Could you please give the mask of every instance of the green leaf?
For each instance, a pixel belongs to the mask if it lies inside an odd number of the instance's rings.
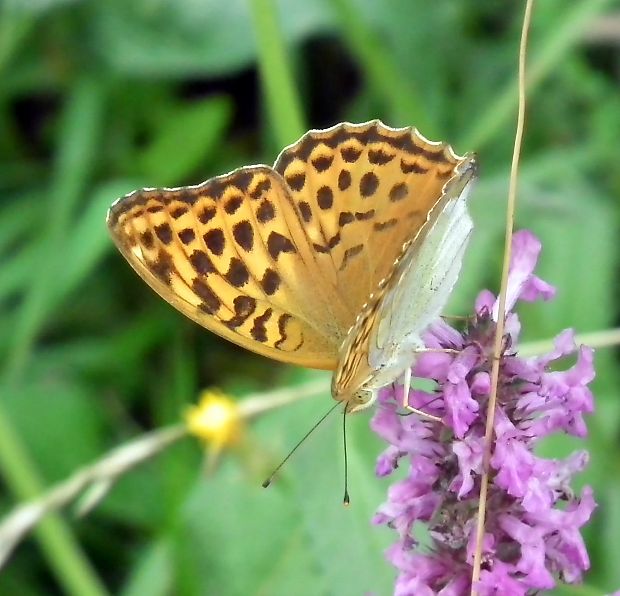
[[[233,462],[226,462],[213,480],[203,480],[192,493],[182,513],[176,535],[176,565],[179,576],[176,588],[178,592],[237,594],[287,594],[283,590],[295,579],[298,587],[294,593],[307,596],[327,594],[322,579],[314,565],[302,533],[295,501],[278,490],[263,490],[257,478],[248,478]]]
[[[386,483],[376,478],[374,472],[375,460],[383,447],[369,430],[369,414],[348,417],[348,442],[350,507],[343,507],[343,480],[342,421],[341,410],[337,409],[312,435],[286,466],[280,478],[276,479],[274,486],[286,491],[289,497],[298,507],[298,517],[305,535],[314,565],[318,568],[323,583],[336,593],[359,594],[370,592],[381,594],[389,592],[393,583],[394,571],[384,557],[384,551],[394,539],[392,532],[383,527],[372,526],[371,521],[378,507],[386,498]],[[326,392],[325,396],[299,404],[282,412],[274,412],[269,418],[270,440],[279,442],[282,456],[288,451],[332,403]],[[326,390],[330,387],[326,378]]]
[[[553,336],[562,329],[569,326],[580,332],[603,329],[612,323],[614,299],[610,283],[618,269],[618,254],[610,249],[616,236],[611,208],[599,196],[575,180],[567,179],[563,185],[561,177],[551,192],[543,188],[542,184],[524,189],[521,213],[524,220],[530,223],[531,228],[542,240],[543,248],[536,274],[557,288],[557,295],[550,306],[528,305],[521,308],[525,328],[531,329],[537,338]],[[594,308],[583,308],[590,304]]]
[[[203,164],[208,163],[210,157],[222,142],[222,138],[230,120],[231,113],[230,104],[224,97],[172,107],[151,143],[138,157],[138,167],[151,186],[171,186],[183,183],[194,171],[204,169]]]
[[[165,596],[171,593],[171,588],[173,572],[173,563],[169,541],[157,540],[141,554],[131,569],[131,574],[121,592],[121,596],[141,596],[145,594],[152,596]]]
[[[3,402],[13,424],[19,431],[23,441],[27,444],[39,468],[50,483],[64,478],[80,466],[85,464],[96,458],[103,448],[103,423],[101,411],[87,387],[79,385],[68,378],[58,379],[53,382],[37,378],[36,371],[31,371],[31,381],[21,386],[19,392],[6,387],[2,390]],[[45,420],[45,424],[41,426],[41,420]]]
[[[66,253],[68,257],[65,261],[63,270],[58,283],[56,301],[61,301],[87,279],[97,265],[108,252],[114,247],[107,230],[106,221],[107,210],[113,201],[134,185],[126,180],[110,181],[99,187],[92,193],[84,211],[80,214],[76,222],[71,227],[66,243]]]
[[[216,75],[237,71],[256,59],[256,44],[248,4],[245,0],[231,0],[224,2],[196,3],[190,0],[167,0],[154,5],[146,0],[128,3],[117,0],[116,2],[96,3],[92,6],[92,20],[99,50],[110,67],[117,72],[127,75],[171,77],[175,78],[209,74]],[[325,28],[331,20],[325,1],[309,2],[302,0],[280,0],[278,13],[288,40],[297,41]]]

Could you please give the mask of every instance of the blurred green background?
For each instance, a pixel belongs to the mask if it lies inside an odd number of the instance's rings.
[[[381,554],[394,537],[389,529],[370,527],[370,517],[385,497],[387,482],[374,479],[374,461],[383,446],[368,430],[368,414],[351,417],[349,446],[352,507],[342,509],[342,452],[339,416],[323,425],[295,456],[273,488],[260,489],[262,478],[328,406],[329,376],[275,364],[248,353],[196,327],[157,297],[130,269],[108,238],[104,212],[115,198],[139,186],[192,184],[246,163],[271,163],[281,148],[309,128],[379,118],[391,126],[417,125],[428,138],[449,140],[459,152],[478,151],[483,175],[472,202],[477,229],[450,312],[467,314],[480,288],[497,289],[502,247],[504,209],[514,131],[516,54],[523,7],[521,2],[426,0],[107,0],[7,0],[0,5],[0,467],[2,512],[148,429],[174,423],[203,387],[217,385],[237,396],[324,379],[325,395],[265,415],[249,427],[244,450],[226,456],[213,476],[204,475],[202,448],[188,439],[120,481],[95,512],[79,521],[66,514],[45,524],[20,546],[0,578],[0,594],[102,594],[317,595],[390,594],[395,574]],[[536,6],[530,51],[531,94],[520,184],[518,226],[531,228],[544,240],[539,275],[559,288],[556,301],[522,308],[525,340],[550,338],[566,326],[585,332],[612,328],[620,315],[617,305],[620,106],[620,4],[603,0],[545,0]],[[557,590],[558,594],[604,594],[620,587],[619,376],[615,352],[605,348],[597,351],[596,414],[589,419],[591,466],[578,482],[593,484],[600,507],[586,532],[593,567],[583,587]],[[549,455],[561,457],[580,444],[560,437],[545,446]]]

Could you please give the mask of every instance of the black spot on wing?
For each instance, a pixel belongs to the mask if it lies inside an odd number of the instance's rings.
[[[271,182],[268,178],[264,178],[257,184],[254,190],[250,194],[252,199],[256,200],[260,198],[271,189]]]
[[[272,268],[267,268],[265,272],[261,281],[261,285],[266,295],[270,296],[274,294],[278,289],[280,285],[281,281],[280,277],[277,272],[271,269]]]
[[[303,220],[307,223],[311,222],[312,216],[312,211],[310,205],[305,201],[299,201],[298,206]]]
[[[172,241],[172,230],[168,223],[164,223],[157,225],[154,229],[156,234],[159,239],[164,245],[169,245]]]
[[[370,163],[376,165],[384,165],[388,163],[395,158],[395,154],[386,152],[381,149],[370,149],[368,152],[368,158]]]
[[[311,163],[316,170],[318,173],[326,171],[332,164],[333,162],[333,155],[321,155],[313,159]]]
[[[361,196],[365,198],[372,196],[376,191],[379,185],[379,180],[377,176],[374,172],[366,172],[360,180],[359,188]]]
[[[236,257],[232,257],[229,264],[229,268],[224,278],[232,285],[238,288],[242,287],[249,281],[249,273],[243,261]]]
[[[428,169],[422,166],[418,163],[416,161],[412,162],[407,162],[401,159],[400,167],[403,174],[415,173],[416,174],[424,174],[428,172]]]
[[[259,222],[263,224],[268,222],[272,220],[275,216],[275,210],[273,205],[271,201],[264,199],[261,203],[256,213],[257,218]]]
[[[344,161],[348,163],[355,163],[359,158],[362,152],[361,150],[354,147],[342,147],[341,150],[341,154]]]
[[[186,206],[178,206],[171,210],[170,213],[173,219],[177,219],[188,212],[188,207]]]
[[[195,231],[191,228],[185,228],[178,233],[179,238],[184,245],[190,244],[195,238]]]
[[[275,231],[272,231],[268,237],[267,246],[269,254],[276,261],[281,253],[292,253],[296,252],[295,248],[291,240]]]
[[[206,283],[199,278],[195,278],[192,284],[192,288],[195,294],[200,298],[202,302],[199,308],[209,314],[215,314],[220,307],[221,303],[217,296]]]
[[[224,234],[222,230],[218,228],[213,228],[215,229],[210,230],[203,235],[203,239],[208,249],[214,254],[218,256],[222,255],[225,245],[225,239]]]
[[[305,173],[302,172],[287,176],[285,178],[287,183],[291,189],[298,192],[302,190],[305,184],[306,178]]]
[[[353,259],[353,258],[364,250],[364,244],[359,244],[352,247],[348,248],[345,252],[342,262],[339,269],[341,272],[345,268],[349,261]]]
[[[215,206],[207,206],[201,209],[201,210],[198,214],[198,218],[201,224],[205,224],[212,220],[215,216],[217,211]]]
[[[253,247],[254,233],[252,226],[249,221],[245,220],[236,223],[233,227],[233,236],[237,244],[247,252],[251,251]]]
[[[153,248],[154,244],[154,240],[152,232],[149,230],[147,230],[140,235],[140,239],[141,243],[145,246],[145,248],[149,249]]]
[[[352,180],[351,175],[349,171],[345,169],[340,171],[338,181],[338,186],[339,190],[344,191],[350,187]]]
[[[234,299],[233,304],[235,310],[235,314],[230,320],[222,321],[229,329],[234,329],[240,326],[252,315],[256,308],[256,300],[250,296],[240,295]]]
[[[389,197],[391,202],[397,202],[407,197],[408,193],[408,188],[407,183],[401,182],[392,186],[389,192]]]
[[[319,206],[322,210],[326,210],[331,208],[333,204],[333,192],[329,186],[323,186],[317,190],[317,202]]]
[[[174,266],[172,258],[169,253],[164,250],[160,250],[156,260],[150,264],[150,268],[154,275],[164,283],[169,285],[172,272],[174,270]]]
[[[207,275],[216,271],[216,270],[207,253],[201,250],[195,250],[189,257],[190,262],[197,273],[201,275]]]
[[[253,339],[262,343],[266,342],[268,338],[267,336],[266,325],[267,321],[271,318],[273,312],[271,308],[267,308],[263,314],[258,316],[254,320],[254,324],[250,332]]]
[[[233,175],[231,182],[240,190],[245,193],[248,189],[255,175],[253,172],[246,170],[241,170]]]
[[[235,195],[227,200],[224,208],[226,212],[230,215],[234,214],[239,208],[243,202],[243,195]]]
[[[352,212],[341,212],[339,216],[339,226],[342,227],[354,221],[355,217]]]

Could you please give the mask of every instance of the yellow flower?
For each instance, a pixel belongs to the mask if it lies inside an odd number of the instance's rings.
[[[210,389],[203,391],[198,404],[190,407],[185,414],[185,422],[189,433],[218,448],[229,446],[235,443],[240,439],[242,422],[238,406],[234,400],[219,390]]]

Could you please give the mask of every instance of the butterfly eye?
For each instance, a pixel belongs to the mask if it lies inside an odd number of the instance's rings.
[[[351,399],[352,407],[349,412],[359,411],[368,407],[375,401],[375,396],[373,391],[363,388],[359,388],[353,395]]]

